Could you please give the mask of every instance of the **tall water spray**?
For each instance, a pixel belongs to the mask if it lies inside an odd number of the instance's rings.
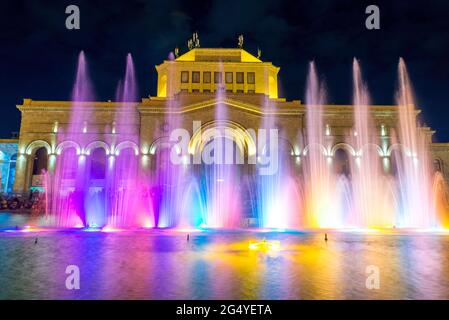
[[[166,100],[166,109],[165,116],[158,121],[155,127],[155,136],[162,135],[162,137],[153,143],[150,148],[151,160],[151,168],[153,172],[150,178],[151,200],[154,213],[155,226],[163,228],[166,227],[186,227],[197,226],[200,222],[194,219],[191,203],[190,195],[185,192],[189,189],[189,182],[192,178],[191,173],[191,166],[187,164],[190,160],[190,155],[186,150],[178,148],[175,141],[170,137],[176,130],[183,127],[183,117],[179,111],[183,103],[182,96],[177,97],[171,97]],[[175,78],[179,75],[169,68],[168,81],[176,81]],[[173,88],[172,84],[168,83],[166,88]]]
[[[354,57],[353,64],[353,103],[354,125],[352,132],[349,135],[348,141],[355,149],[355,154],[351,163],[351,172],[354,208],[350,218],[346,221],[346,225],[369,227],[391,227],[395,225],[395,213],[393,205],[392,179],[384,174],[382,167],[382,157],[385,149],[379,148],[379,143],[384,142],[382,136],[381,128],[376,128],[373,124],[372,114],[370,110],[370,99],[368,89],[366,85],[363,81],[359,62]]]
[[[65,129],[60,129],[56,122],[53,130],[57,135],[57,142],[64,147],[57,151],[57,162],[54,174],[48,181],[47,191],[50,195],[49,213],[53,224],[59,227],[77,227],[100,223],[104,218],[104,208],[97,208],[94,210],[86,210],[85,201],[88,179],[85,174],[86,158],[81,148],[87,144],[88,121],[91,117],[91,113],[87,101],[94,101],[93,89],[91,83],[88,73],[87,62],[83,51],[81,51],[78,57],[78,62],[75,81],[72,92],[70,117],[67,120],[68,124]]]
[[[259,226],[266,228],[297,229],[301,227],[302,202],[301,193],[301,186],[297,172],[294,170],[297,165],[294,161],[295,157],[294,152],[292,147],[285,138],[283,128],[280,128],[277,122],[277,117],[274,112],[276,107],[272,100],[267,97],[263,97],[262,108],[263,114],[259,128],[257,138],[258,151],[257,162],[255,173],[257,196],[255,199]]]
[[[332,164],[330,154],[330,147],[332,143],[329,126],[325,123],[323,106],[325,102],[326,94],[324,85],[319,81],[314,62],[310,62],[306,91],[306,121],[307,131],[305,147],[303,151],[304,160],[303,167],[305,194],[305,210],[304,225],[310,227],[340,227],[342,222],[342,214],[340,206],[341,202],[338,196],[336,180],[332,170]]]
[[[231,228],[240,227],[242,214],[241,189],[241,182],[244,156],[244,152],[236,142],[233,129],[227,129],[228,111],[225,103],[226,95],[225,79],[220,75],[216,89],[215,98],[217,102],[215,106],[215,125],[203,131],[202,135],[206,137],[213,133],[212,139],[203,139],[203,149],[196,151],[201,152],[202,160],[200,171],[199,183],[203,201],[203,221],[205,226],[212,228]],[[223,64],[220,64],[220,74],[223,75]]]
[[[432,198],[432,176],[428,147],[431,137],[426,135],[418,128],[416,118],[415,100],[413,95],[413,91],[404,60],[401,57],[398,67],[398,90],[396,94],[396,100],[399,110],[399,136],[400,148],[393,159],[394,164],[397,168],[397,189],[400,196],[399,217],[398,224],[402,227],[412,227],[421,228],[438,227],[438,222]]]
[[[250,143],[243,128],[230,120],[225,91],[226,85],[218,81],[216,91],[215,114],[201,127],[194,127],[188,150],[178,149],[171,135],[176,129],[190,126],[180,109],[188,100],[182,94],[166,100],[165,116],[153,117],[155,136],[163,136],[151,144],[140,160],[140,136],[135,73],[131,55],[127,55],[125,76],[118,86],[116,102],[108,104],[114,120],[104,128],[92,127],[94,97],[84,53],[79,54],[75,83],[73,88],[70,117],[53,126],[58,148],[50,155],[49,168],[45,181],[47,205],[46,215],[48,224],[59,227],[187,227],[236,228],[241,226],[246,193],[254,189],[250,216],[258,217],[260,226],[267,228],[296,228],[385,227],[426,228],[441,227],[447,220],[447,188],[441,173],[434,173],[431,166],[429,149],[430,137],[429,131],[419,127],[416,120],[417,114],[411,86],[404,61],[400,59],[398,71],[399,86],[396,96],[399,118],[396,134],[392,127],[388,133],[384,125],[374,121],[368,89],[364,82],[358,61],[353,60],[353,128],[348,132],[340,132],[329,125],[327,115],[332,106],[325,106],[326,92],[318,78],[314,63],[310,62],[306,93],[306,128],[304,146],[300,155],[284,140],[289,133],[278,127],[274,110],[277,105],[267,97],[259,97],[263,113],[258,127],[266,133],[253,136],[259,158],[254,168],[244,164],[248,160]],[[339,147],[349,150],[349,167],[338,173],[334,167],[338,162],[336,154]],[[266,155],[278,164],[272,174],[260,175]],[[98,131],[107,135],[110,149],[99,141]],[[280,129],[275,136],[270,135],[272,130]],[[191,164],[195,157],[202,164]],[[169,74],[169,79],[174,79],[177,74]]]
[[[149,201],[149,194],[145,184],[141,181],[138,173],[139,169],[139,120],[137,108],[137,85],[133,61],[131,54],[127,54],[126,67],[124,79],[118,85],[116,96],[116,101],[120,103],[115,110],[115,119],[110,129],[114,140],[113,149],[113,153],[108,157],[107,180],[106,186],[107,190],[108,220],[108,225],[114,227],[131,227],[154,226],[154,219]]]

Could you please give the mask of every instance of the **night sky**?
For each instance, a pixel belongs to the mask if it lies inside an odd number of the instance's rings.
[[[262,50],[262,60],[271,61],[282,69],[279,74],[280,95],[289,99],[303,99],[308,61],[315,59],[319,73],[327,82],[329,103],[344,104],[351,103],[351,63],[354,56],[361,60],[364,77],[368,84],[374,104],[392,104],[396,82],[396,70],[399,57],[404,57],[413,81],[418,104],[423,111],[422,121],[438,131],[435,141],[449,141],[449,1],[389,1],[385,3],[377,1],[272,1],[263,0],[243,1],[218,0],[214,1],[83,1],[79,0],[61,1],[15,1],[7,0],[0,3],[0,137],[9,138],[11,131],[19,131],[20,113],[15,106],[25,98],[48,100],[68,100],[73,83],[77,57],[80,50],[85,51],[98,100],[114,99],[116,83],[123,76],[126,53],[132,53],[137,71],[140,96],[156,95],[157,74],[154,66],[162,62],[177,45],[182,53],[186,51],[186,42],[194,31],[198,31],[202,47],[236,47],[238,34],[243,34],[245,39],[244,48],[255,55],[258,47]],[[81,30],[67,30],[65,26],[65,7],[71,4],[77,4],[81,11]],[[367,30],[365,26],[365,7],[373,3],[380,7],[381,30]]]

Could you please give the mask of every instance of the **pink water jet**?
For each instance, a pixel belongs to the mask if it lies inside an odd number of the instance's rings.
[[[395,151],[397,156],[393,160],[398,169],[397,176],[397,189],[400,194],[399,219],[398,223],[401,227],[418,228],[431,228],[440,226],[432,199],[432,184],[433,176],[431,164],[429,160],[429,152],[428,148],[431,137],[424,134],[424,132],[419,130],[416,119],[417,113],[415,107],[415,101],[412,87],[404,61],[401,57],[398,67],[398,89],[396,95],[396,100],[399,111],[399,138],[400,144]]]
[[[353,186],[354,210],[347,224],[354,226],[381,227],[391,227],[396,225],[395,213],[393,203],[393,195],[389,186],[393,181],[384,171],[382,167],[382,158],[386,150],[386,142],[380,135],[381,128],[374,125],[370,108],[371,103],[367,86],[363,81],[360,66],[357,60],[354,57],[353,64],[353,98],[354,130],[349,134],[348,143],[355,147],[355,154],[351,163],[351,174]],[[383,143],[385,144],[383,150],[378,145]]]
[[[303,166],[305,194],[305,205],[304,226],[311,227],[342,227],[342,220],[341,213],[335,190],[337,181],[332,169],[332,165],[330,155],[330,151],[333,140],[331,136],[326,134],[329,129],[328,125],[324,123],[324,107],[326,96],[325,85],[319,81],[314,62],[309,62],[309,72],[307,80],[306,95],[306,123],[307,129],[305,142],[305,146],[302,153],[304,161]]]

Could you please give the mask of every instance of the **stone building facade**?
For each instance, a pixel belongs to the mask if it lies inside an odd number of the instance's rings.
[[[87,128],[79,128],[83,142],[64,140],[60,133],[68,130],[72,105],[71,101],[38,101],[26,98],[18,107],[22,114],[18,145],[14,187],[14,192],[28,192],[30,188],[42,186],[41,169],[52,172],[58,164],[58,158],[65,149],[74,148],[78,157],[88,157],[96,149],[101,148],[108,157],[115,157],[124,149],[133,149],[140,160],[141,172],[155,170],[151,165],[160,150],[170,146],[169,134],[173,126],[187,129],[191,136],[189,151],[191,155],[202,151],[202,134],[211,128],[228,128],[234,138],[241,139],[242,152],[251,154],[256,142],[248,135],[242,136],[242,129],[258,129],[267,117],[271,118],[278,129],[280,138],[285,148],[285,154],[301,167],[301,157],[306,156],[306,106],[299,100],[288,101],[278,96],[277,79],[279,68],[254,56],[242,49],[210,49],[194,48],[185,54],[173,59],[165,61],[156,67],[158,74],[157,96],[142,99],[139,103],[131,103],[135,108],[123,108],[127,103],[113,102],[82,102],[76,103],[89,113]],[[355,156],[357,150],[347,142],[353,126],[353,107],[349,105],[324,105],[323,120],[326,130],[326,145],[321,146],[328,157],[333,157],[340,148],[350,156]],[[379,142],[377,146],[380,158],[388,158],[397,145],[393,141],[390,134],[397,126],[398,118],[397,106],[371,105],[371,109]],[[432,143],[432,130],[427,127],[421,127],[431,151],[436,168],[449,180],[449,143]],[[117,115],[127,118],[127,124],[137,130],[138,135],[132,138],[114,128]],[[193,125],[194,121],[202,122],[199,128]]]
[[[18,149],[18,139],[0,139],[0,193],[9,193],[13,191],[14,182],[16,166],[17,155]]]

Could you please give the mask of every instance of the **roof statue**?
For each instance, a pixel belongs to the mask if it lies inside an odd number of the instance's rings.
[[[238,46],[241,50],[243,47],[244,39],[243,35],[239,35],[238,40]]]
[[[200,47],[200,43],[199,39],[198,32],[194,32],[196,33],[193,33],[192,38],[187,41],[187,45],[189,50],[191,50],[195,48],[199,48]]]

